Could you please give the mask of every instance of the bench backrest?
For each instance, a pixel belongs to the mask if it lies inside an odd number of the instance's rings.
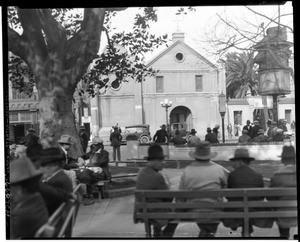
[[[47,238],[53,237],[51,238],[58,237],[72,237],[72,231],[76,218],[79,207],[81,202],[82,196],[80,187],[82,187],[80,183],[74,190],[73,194],[75,199],[70,199],[66,202],[62,203],[50,217],[46,223],[36,232],[35,237],[38,238],[49,237]]]
[[[164,219],[191,220],[200,219],[208,215],[200,211],[196,213],[191,209],[200,209],[207,208],[210,210],[209,217],[221,219],[228,218],[266,218],[289,217],[297,217],[297,192],[296,188],[249,188],[247,189],[223,189],[211,191],[163,191],[139,190],[135,191],[135,200],[134,216],[137,221],[147,221],[150,219]],[[224,209],[234,208],[237,212],[225,212]],[[204,200],[207,198],[214,198],[216,202],[208,202]],[[167,199],[172,200],[171,202],[162,202]],[[191,202],[195,199],[199,200],[196,202]]]

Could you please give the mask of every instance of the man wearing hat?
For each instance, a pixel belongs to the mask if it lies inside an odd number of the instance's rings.
[[[48,218],[48,213],[47,208],[43,199],[41,195],[38,191],[38,185],[40,180],[42,176],[42,172],[36,169],[28,158],[21,158],[13,161],[10,165],[10,209],[11,213],[10,220],[10,239],[14,239],[33,238],[36,232],[41,226],[47,222]]]
[[[168,143],[169,139],[169,138],[168,134],[166,130],[166,126],[164,123],[161,127],[161,129],[156,131],[155,135],[153,136],[153,140],[157,143]]]
[[[61,203],[66,201],[70,198],[72,198],[73,189],[71,180],[68,177],[63,170],[63,165],[65,160],[65,156],[61,152],[60,148],[47,148],[42,151],[42,156],[40,162],[40,166],[43,173],[43,182],[41,182],[39,189],[46,203],[48,209],[49,215],[52,215],[55,210],[59,207]]]
[[[24,140],[25,144],[24,145],[28,147],[32,146],[38,143],[39,141],[39,137],[35,135],[35,130],[32,128],[31,127],[28,131],[28,133],[25,137]]]
[[[197,144],[201,141],[199,137],[195,135],[197,132],[195,129],[191,129],[190,135],[191,135],[188,140],[187,142],[187,146],[191,147],[195,147],[196,145]]]
[[[84,153],[86,153],[87,145],[88,147],[88,142],[90,139],[88,133],[87,134],[86,130],[84,126],[80,126],[79,135],[80,140],[82,148]]]
[[[110,139],[111,145],[113,148],[113,160],[115,163],[116,159],[116,157],[117,155],[118,161],[121,161],[121,154],[120,149],[122,138],[122,136],[119,131],[117,125],[116,127],[115,125],[114,130],[110,135]]]
[[[163,162],[165,157],[163,153],[163,150],[160,145],[156,144],[152,144],[148,149],[148,156],[144,158],[148,160],[147,165],[140,170],[137,177],[136,186],[136,190],[168,190],[169,188],[164,178],[160,172],[163,168]],[[172,237],[177,226],[177,224],[169,224],[167,220],[156,220],[152,221],[154,233],[154,238],[163,237]],[[173,199],[164,199],[163,201],[167,202],[171,202]],[[160,202],[161,200],[156,199],[155,201]],[[162,226],[164,228],[162,231]]]
[[[217,138],[219,138],[219,134],[220,136],[219,131],[220,125],[218,124],[216,124],[212,131],[212,132],[216,134]]]
[[[284,167],[280,168],[277,172],[276,171],[271,179],[271,187],[297,187],[296,163],[295,147],[291,146],[284,146],[282,152],[281,156],[281,161],[284,165]],[[277,224],[279,229],[280,237],[283,237],[288,239],[290,236],[290,228],[293,227],[297,226],[297,218],[278,218],[276,221]],[[281,197],[280,200],[284,200],[288,198]]]
[[[242,135],[239,137],[238,142],[241,143],[246,143],[250,142],[251,138],[248,134],[248,131],[245,129],[242,130]]]
[[[243,130],[247,130],[249,132],[246,134],[249,134],[247,135],[251,137],[252,132],[252,128],[250,120],[248,120],[247,119],[246,124],[243,128]]]
[[[232,161],[233,171],[229,173],[228,178],[228,188],[260,188],[264,187],[263,176],[255,171],[250,167],[250,162],[254,160],[254,158],[249,156],[249,151],[243,148],[235,149],[234,157],[228,160]],[[232,220],[231,219],[223,221],[224,226],[231,227],[234,231],[238,227],[242,226],[242,235],[244,238],[244,225],[243,220],[236,219]],[[244,198],[228,198],[228,200],[233,201],[242,201]],[[250,235],[253,231],[252,225],[254,221],[250,220],[250,225],[249,229]],[[233,209],[232,209],[232,211],[238,211]],[[260,199],[263,200],[263,198]]]
[[[261,128],[262,130],[262,127],[260,127],[259,122],[260,121],[256,120],[254,122],[254,126],[252,128],[251,134],[251,138],[253,139],[259,135],[258,132]]]
[[[181,137],[180,132],[177,128],[175,132],[175,137],[174,137],[169,141],[172,143],[174,143],[174,146],[183,146],[186,142],[186,140],[185,139]]]
[[[274,137],[273,135],[273,141],[277,142],[284,141],[284,137],[283,130],[279,128],[275,131]]]
[[[211,147],[209,142],[204,141],[198,143],[195,148],[195,151],[190,151],[189,156],[195,159],[192,163],[185,168],[180,179],[179,190],[198,191],[219,189],[226,188],[227,184],[227,174],[224,168],[217,164],[209,161],[218,154],[215,152],[211,152]],[[212,219],[206,218],[204,218],[197,222],[197,224],[200,229],[199,237],[214,237],[220,222],[219,220]],[[201,203],[203,202],[205,203],[209,202],[213,203],[218,202],[223,200],[220,198],[194,198],[189,200],[189,202]],[[200,210],[197,209],[192,209],[196,212]],[[208,213],[211,210],[205,209]]]
[[[258,135],[254,138],[251,140],[254,142],[262,143],[263,142],[269,142],[269,138],[264,134],[264,130],[263,129],[259,129],[257,133]]]
[[[214,132],[213,134],[212,131],[210,127],[207,128],[207,133],[205,137],[205,141],[207,141],[211,143],[219,143],[218,138],[217,140],[217,136]]]
[[[72,143],[73,145],[72,138],[70,135],[62,135],[58,142],[60,146],[62,154],[65,156],[65,161],[63,167],[63,168],[67,170],[75,168],[78,168],[77,161],[77,160],[71,157],[69,157],[68,152],[70,150]]]

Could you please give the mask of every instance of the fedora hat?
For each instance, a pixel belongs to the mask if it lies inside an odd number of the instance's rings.
[[[190,133],[193,134],[197,133],[198,132],[194,129],[191,129]]]
[[[234,155],[234,156],[235,157],[228,159],[232,161],[237,160],[246,160],[250,162],[250,161],[254,160],[254,158],[249,156],[249,152],[248,149],[240,148],[241,149],[236,149]]]
[[[92,140],[92,144],[102,144],[103,142],[103,140],[99,137],[94,137]]]
[[[10,183],[13,184],[18,183],[32,179],[41,177],[43,173],[35,168],[31,161],[27,158],[19,158],[21,159],[17,159],[10,163]]]
[[[211,146],[209,142],[207,141],[202,141],[204,142],[199,142],[195,147],[195,151],[190,151],[189,154],[190,157],[200,160],[208,160],[216,156],[217,154],[217,152],[211,152]]]
[[[65,155],[63,154],[61,149],[57,147],[52,147],[50,148],[42,149],[41,154],[40,164],[44,164],[54,162],[60,161],[65,159]]]
[[[296,155],[295,154],[295,150],[293,146],[283,146],[282,154],[278,157],[282,157],[281,158],[282,161],[289,160],[295,160]]]
[[[156,160],[156,159],[160,160],[165,158],[165,155],[163,154],[163,150],[161,146],[157,144],[155,144],[151,145],[148,149],[148,156],[144,157],[144,159],[151,160]]]
[[[161,126],[162,129],[166,129],[166,125],[164,124],[162,125]]]
[[[70,135],[62,135],[60,139],[59,138],[58,143],[63,144],[69,144],[69,145],[73,144],[72,140],[71,142],[72,138]]]

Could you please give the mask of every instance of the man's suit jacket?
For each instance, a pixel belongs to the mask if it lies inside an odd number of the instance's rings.
[[[72,198],[73,187],[71,181],[68,177],[63,170],[61,170],[57,173],[47,181],[45,182],[41,182],[39,189],[40,192],[45,201],[50,216],[60,205],[60,204],[66,201],[70,198]]]

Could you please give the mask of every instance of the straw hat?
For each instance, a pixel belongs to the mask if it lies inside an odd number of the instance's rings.
[[[163,150],[161,146],[157,144],[155,144],[151,145],[148,149],[148,156],[144,157],[144,159],[151,160],[161,160],[165,158],[165,155],[163,154]]]
[[[27,158],[19,158],[21,159],[17,159],[10,163],[10,183],[13,184],[19,183],[25,181],[36,178],[36,179],[41,177],[43,173],[35,168],[31,161]]]
[[[92,144],[102,144],[103,142],[103,140],[99,137],[94,137],[92,140]]]
[[[237,160],[245,160],[250,162],[250,161],[254,160],[254,158],[249,156],[249,152],[248,149],[240,148],[241,149],[236,149],[234,155],[234,156],[235,157],[228,159],[232,161]]]
[[[74,143],[70,140],[72,140],[72,137],[69,135],[62,135],[60,139],[59,138],[58,143],[63,144],[67,144],[71,145]]]
[[[207,141],[202,141],[204,142],[199,142],[195,147],[195,151],[190,151],[189,154],[190,157],[200,160],[208,160],[216,156],[217,154],[217,152],[211,152],[211,146],[209,142]]]

